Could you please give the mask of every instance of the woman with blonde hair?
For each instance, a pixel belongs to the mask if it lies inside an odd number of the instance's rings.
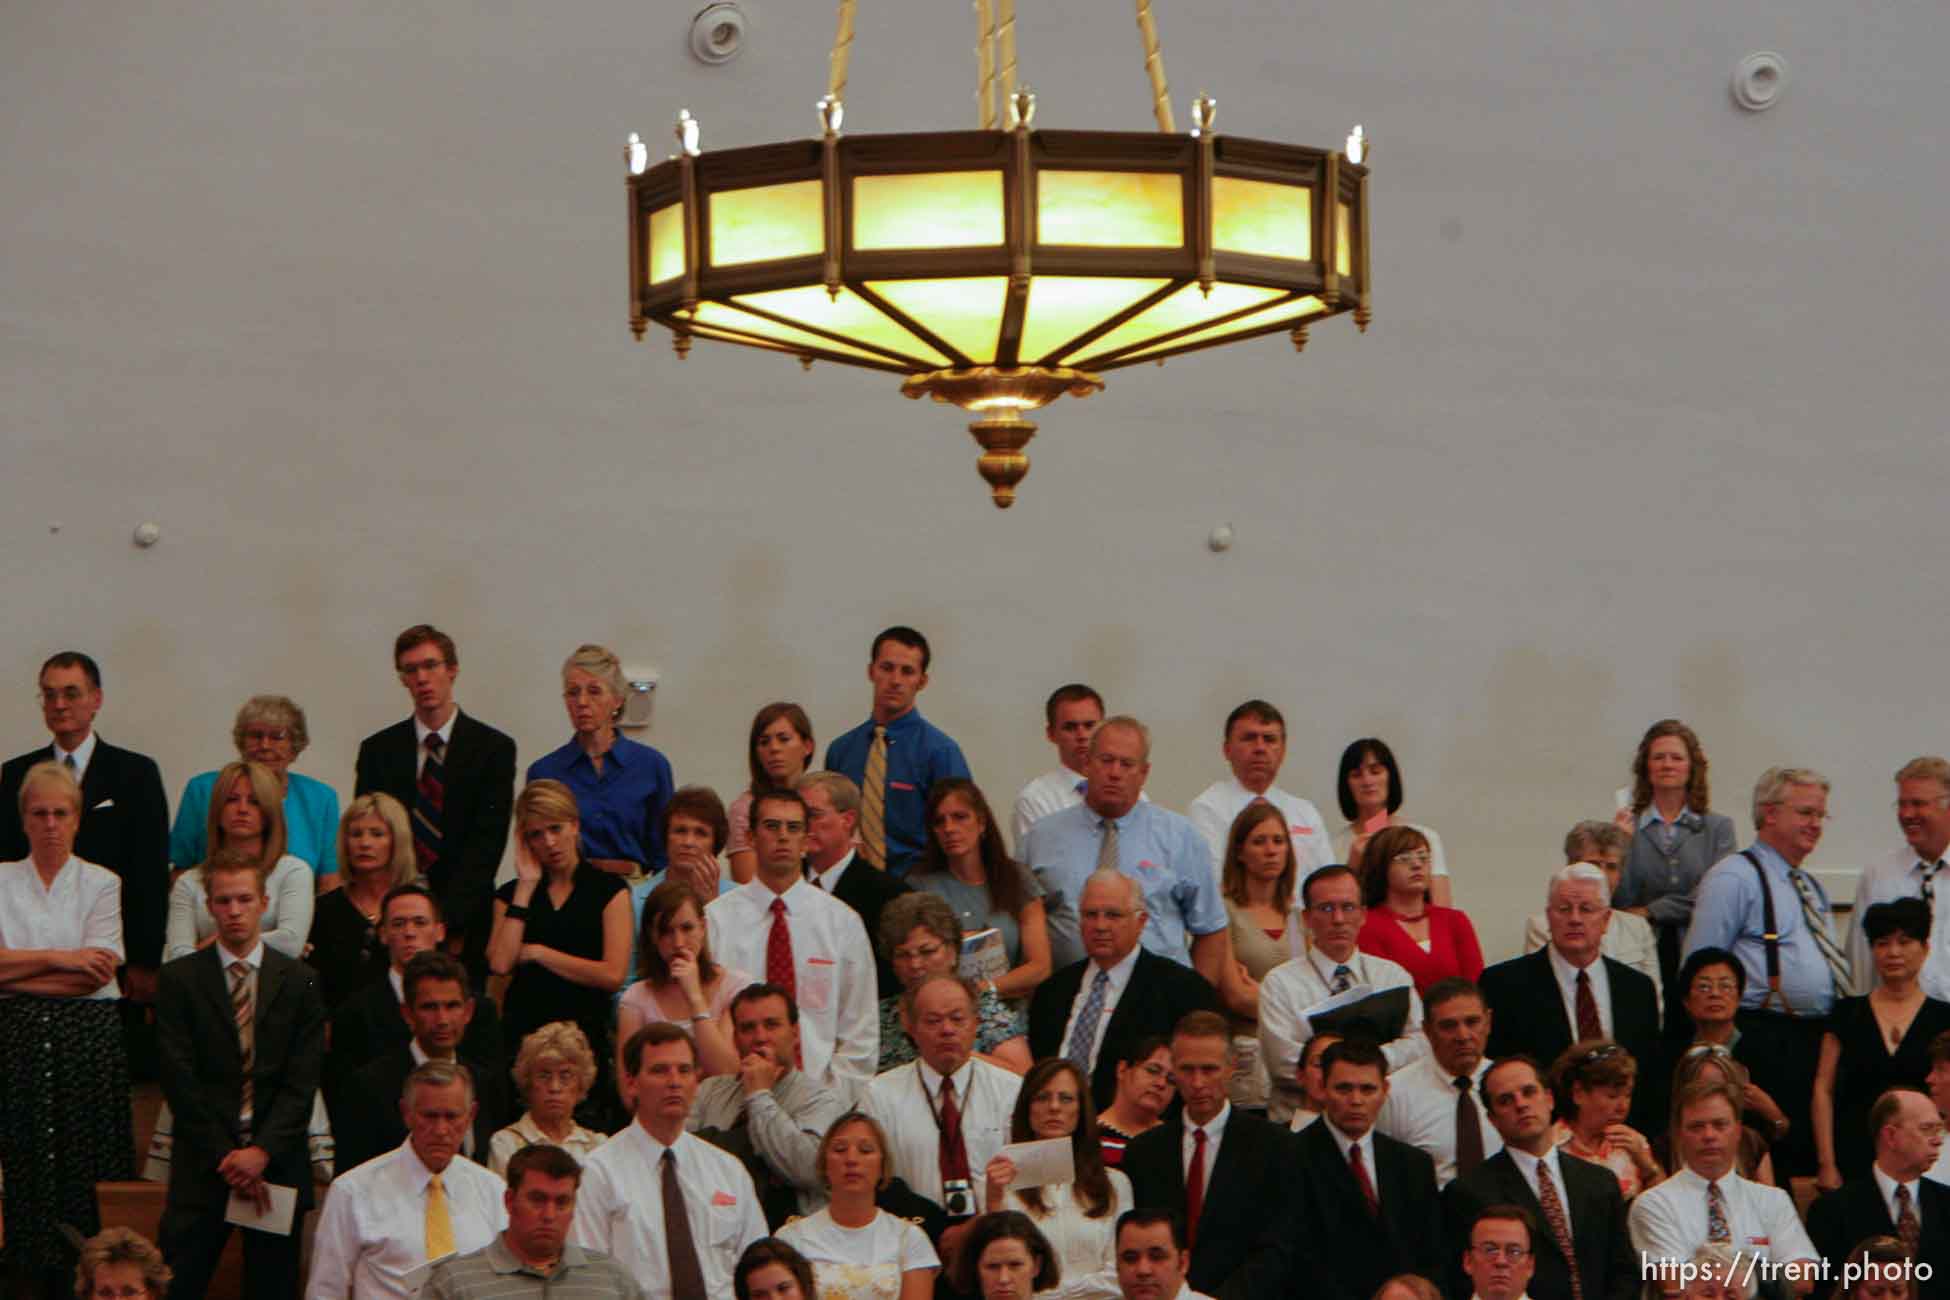
[[[489,1168],[504,1176],[509,1161],[518,1150],[537,1144],[555,1145],[582,1161],[608,1138],[575,1122],[575,1109],[585,1099],[599,1074],[596,1059],[586,1035],[572,1022],[557,1020],[530,1033],[522,1040],[511,1074],[527,1109],[516,1122],[496,1132],[490,1140]]]
[[[73,844],[83,813],[81,788],[67,768],[51,760],[29,768],[18,792],[18,811],[30,847],[27,859],[0,865],[0,1100],[0,1159],[6,1175],[6,1260],[17,1272],[38,1276],[51,1295],[72,1256],[60,1225],[92,1233],[98,1224],[94,1184],[129,1177],[133,1153],[132,1119],[115,973],[124,958],[120,878],[73,855]]]
[[[818,1177],[830,1196],[825,1208],[812,1215],[790,1221],[778,1231],[778,1238],[799,1251],[811,1265],[820,1300],[931,1300],[941,1260],[924,1232],[916,1225],[877,1207],[874,1199],[895,1177],[893,1152],[882,1125],[866,1112],[852,1111],[833,1122],[822,1141],[817,1158]]]
[[[271,767],[250,760],[226,764],[210,786],[205,838],[209,859],[220,853],[237,854],[257,865],[268,902],[261,924],[265,943],[288,957],[302,958],[317,904],[312,873],[305,862],[288,851],[281,787]],[[204,884],[205,859],[180,875],[171,889],[163,960],[170,961],[199,951],[217,940],[216,922],[209,912]]]
[[[270,802],[278,805],[287,836],[286,851],[308,865],[318,886],[328,884],[338,871],[335,837],[340,812],[337,793],[330,785],[289,770],[310,743],[305,713],[288,695],[256,695],[247,700],[235,716],[232,739],[240,759],[265,766],[274,776],[278,796]],[[213,791],[223,773],[211,770],[190,779],[184,790],[170,837],[170,860],[180,870],[205,862],[211,851],[209,815]]]
[[[580,811],[581,828],[587,859],[593,868],[635,881],[667,866],[664,830],[665,809],[676,787],[670,763],[660,751],[620,735],[617,725],[629,693],[618,656],[603,645],[583,644],[562,665],[562,698],[574,734],[568,743],[534,761],[527,770],[527,782],[554,781],[566,786]]]
[[[572,1020],[585,1034],[604,1079],[611,1071],[611,996],[623,985],[630,946],[631,911],[628,887],[620,876],[597,869],[584,857],[580,837],[581,821],[576,797],[559,781],[533,781],[517,796],[513,813],[517,876],[496,890],[487,959],[494,974],[512,976],[504,997],[503,1016],[506,1034],[517,1042],[547,1023]],[[615,1115],[614,1089],[599,1082],[584,1102],[583,1120],[601,1129]]]
[[[125,1226],[105,1229],[83,1243],[76,1267],[74,1293],[78,1300],[122,1300],[140,1295],[145,1300],[163,1300],[173,1275],[157,1245]]]
[[[320,990],[328,1012],[385,972],[389,958],[378,929],[381,905],[389,890],[418,877],[410,820],[404,807],[390,795],[372,791],[350,801],[339,823],[337,852],[341,867],[341,886],[317,898],[306,961],[319,975]]]

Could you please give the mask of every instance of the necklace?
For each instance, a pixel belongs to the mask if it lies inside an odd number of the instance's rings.
[[[1422,911],[1413,915],[1406,914],[1397,909],[1391,904],[1386,904],[1386,910],[1399,921],[1406,923],[1412,923],[1426,920],[1428,914],[1426,904]]]

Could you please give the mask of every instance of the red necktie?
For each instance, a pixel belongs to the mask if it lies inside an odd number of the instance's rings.
[[[796,999],[796,983],[791,938],[783,899],[775,897],[771,904],[772,922],[767,944],[766,977],[768,982],[785,990]]]
[[[1206,1175],[1205,1167],[1206,1161],[1207,1133],[1201,1126],[1193,1130],[1195,1147],[1186,1181],[1186,1232],[1188,1249],[1195,1248],[1198,1226],[1201,1215]]]
[[[1349,1164],[1366,1203],[1370,1215],[1378,1218],[1380,1211],[1377,1193],[1366,1167],[1359,1142],[1354,1142],[1349,1146]]]
[[[944,1075],[940,1091],[940,1125],[939,1166],[943,1183],[970,1180],[970,1168],[962,1131],[961,1117],[952,1078]]]
[[[1584,1041],[1604,1037],[1597,1008],[1587,972],[1581,969],[1577,975],[1576,1006],[1578,1041]]]

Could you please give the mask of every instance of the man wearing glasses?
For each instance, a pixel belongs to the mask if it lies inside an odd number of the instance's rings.
[[[128,962],[121,972],[124,995],[124,1028],[132,1074],[139,1078],[154,1078],[156,1053],[154,1029],[147,1022],[147,1005],[154,1003],[164,933],[169,885],[167,800],[157,763],[147,756],[106,743],[92,728],[103,703],[100,670],[87,654],[68,650],[50,657],[40,670],[38,697],[52,743],[7,761],[0,771],[0,862],[27,858],[28,844],[19,813],[19,791],[24,774],[38,762],[57,761],[74,774],[82,791],[82,811],[73,851],[77,857],[111,870],[122,879],[123,940]]]
[[[1462,1267],[1472,1287],[1472,1300],[1527,1300],[1529,1285],[1534,1269],[1531,1247],[1535,1220],[1528,1212],[1514,1205],[1495,1205],[1479,1213],[1471,1227],[1468,1245],[1462,1256]]]
[[[1871,905],[1904,897],[1921,897],[1932,910],[1939,887],[1950,888],[1950,876],[1942,875],[1950,849],[1950,762],[1941,757],[1927,756],[1914,759],[1896,773],[1895,815],[1905,844],[1861,872],[1855,894],[1848,950],[1855,992],[1867,995],[1881,982],[1860,922]],[[1950,1000],[1950,946],[1932,927],[1930,951],[1920,978],[1926,996]]]
[[[1784,1107],[1789,1130],[1774,1146],[1776,1173],[1791,1177],[1815,1172],[1809,1105],[1825,1022],[1837,997],[1853,992],[1846,954],[1834,937],[1829,900],[1821,884],[1803,867],[1820,841],[1828,816],[1829,780],[1810,769],[1776,767],[1761,774],[1751,799],[1757,837],[1750,847],[1719,862],[1701,880],[1683,956],[1706,947],[1726,948],[1740,961],[1747,979],[1735,1021],[1754,1082]]]
[[[786,992],[799,1008],[800,1063],[805,1072],[848,1104],[860,1097],[876,1072],[879,1058],[879,1028],[875,956],[858,912],[806,880],[803,873],[809,817],[805,798],[795,791],[777,791],[754,798],[750,812],[751,839],[759,864],[752,880],[710,901],[705,910],[711,951],[721,966],[754,974]]]
[[[1547,919],[1551,941],[1539,951],[1492,966],[1483,973],[1479,984],[1494,1016],[1487,1054],[1492,1058],[1523,1054],[1541,1062],[1554,1062],[1567,1047],[1592,1038],[1612,1038],[1640,1061],[1649,1060],[1660,1039],[1657,994],[1649,977],[1603,954],[1603,941],[1611,919],[1609,883],[1604,871],[1588,863],[1573,863],[1552,874],[1547,890]],[[1635,1097],[1630,1123],[1642,1130],[1657,1127],[1657,1116],[1648,1114],[1644,1099]]]

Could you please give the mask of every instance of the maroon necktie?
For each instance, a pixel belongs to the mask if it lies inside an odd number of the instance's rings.
[[[796,1000],[796,982],[791,939],[783,898],[775,897],[771,905],[772,921],[767,943],[766,976],[768,982],[783,989]]]
[[[444,802],[444,744],[438,732],[429,733],[424,743],[426,753],[417,782],[412,830],[418,870],[424,875],[431,872],[440,859],[443,844]]]
[[[1350,1166],[1371,1216],[1378,1218],[1380,1214],[1379,1202],[1375,1187],[1366,1167],[1359,1141],[1350,1144],[1348,1157]]]
[[[1458,1076],[1453,1082],[1458,1091],[1455,1121],[1457,1130],[1455,1149],[1458,1175],[1468,1174],[1481,1164],[1485,1157],[1480,1114],[1471,1090],[1471,1082],[1467,1076]]]
[[[1188,1250],[1195,1248],[1199,1222],[1202,1211],[1206,1177],[1207,1132],[1201,1127],[1193,1129],[1194,1152],[1186,1179],[1186,1233]]]
[[[943,1183],[970,1180],[970,1168],[962,1131],[961,1115],[952,1078],[943,1076],[940,1093],[940,1132],[939,1165]]]
[[[1547,1161],[1540,1159],[1537,1164],[1538,1196],[1548,1228],[1567,1264],[1573,1300],[1582,1300],[1583,1294],[1579,1264],[1575,1245],[1561,1197],[1558,1192]]]
[[[1584,1041],[1603,1037],[1603,1031],[1587,971],[1581,970],[1577,973],[1576,1008],[1578,1041]]]

